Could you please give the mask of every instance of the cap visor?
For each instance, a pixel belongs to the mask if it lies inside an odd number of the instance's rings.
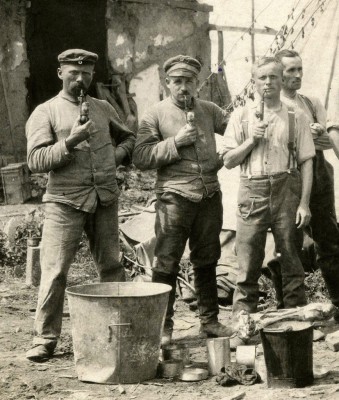
[[[167,76],[172,77],[181,77],[179,76],[186,77],[196,77],[197,75],[197,74],[191,71],[185,70],[173,70],[175,71],[170,71],[167,75]]]

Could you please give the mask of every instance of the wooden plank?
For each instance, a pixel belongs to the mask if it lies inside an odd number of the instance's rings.
[[[238,32],[245,32],[249,33],[249,28],[244,27],[230,26],[226,26],[211,24],[209,24],[209,30],[225,31]],[[260,34],[275,35],[279,32],[275,30],[275,29],[267,27],[268,28],[253,28],[250,30],[256,34],[258,33]]]
[[[7,218],[22,216],[25,216],[25,213],[23,212],[16,212],[14,213],[2,214],[0,215],[0,219]]]
[[[117,2],[122,2],[146,4],[163,5],[173,8],[186,9],[195,11],[206,12],[212,12],[213,10],[213,6],[205,4],[201,4],[189,1],[190,0],[133,0],[112,0],[110,1]]]
[[[129,212],[120,212],[118,215],[118,217],[125,217],[137,215],[141,213],[140,211],[136,211],[132,212],[133,211]]]
[[[224,46],[223,33],[222,31],[218,31],[218,65],[219,65],[223,62],[224,58]]]
[[[254,29],[253,29],[250,30],[252,31],[251,38],[251,51],[252,63],[256,62],[255,61],[255,33],[256,33]],[[252,24],[250,25],[254,28],[255,18],[255,9],[254,0],[252,0],[252,9],[251,18]]]

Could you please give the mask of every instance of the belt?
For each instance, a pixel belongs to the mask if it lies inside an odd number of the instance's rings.
[[[290,170],[278,172],[270,174],[258,175],[249,175],[241,176],[242,179],[257,180],[262,180],[266,179],[275,178],[288,174],[294,173],[298,171],[297,169],[288,169]]]

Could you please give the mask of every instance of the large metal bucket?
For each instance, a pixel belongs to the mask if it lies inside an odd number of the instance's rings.
[[[260,331],[261,338],[263,346],[265,362],[267,369],[267,384],[269,388],[287,388],[304,387],[313,383],[313,327],[309,322],[289,321],[284,321],[270,326]]]
[[[84,381],[113,384],[122,383],[135,383],[155,378],[159,356],[161,337],[169,295],[170,286],[158,283],[132,282],[108,283],[91,284],[71,287],[66,290],[68,296],[72,330],[73,346],[76,369],[79,380]]]

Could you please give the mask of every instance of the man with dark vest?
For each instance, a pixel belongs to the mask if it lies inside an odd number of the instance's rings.
[[[303,95],[298,92],[302,84],[303,70],[301,56],[294,50],[282,50],[274,56],[283,64],[283,82],[281,99],[288,106],[303,112],[306,117],[312,133],[316,154],[313,160],[313,184],[310,201],[311,219],[309,232],[315,242],[316,260],[317,264],[320,268],[332,302],[335,306],[339,307],[339,232],[335,208],[334,185],[333,166],[325,159],[323,150],[332,149],[331,141],[326,129],[326,110],[317,98]],[[339,321],[339,312],[334,317]],[[278,290],[278,302],[281,302]],[[273,274],[277,273],[275,268]]]
[[[116,112],[108,102],[90,97],[87,92],[93,78],[95,62],[98,58],[97,54],[80,49],[71,49],[65,51],[58,56],[59,63],[58,76],[62,82],[62,89],[56,96],[37,107],[29,118],[26,127],[26,133],[28,145],[28,165],[32,172],[49,172],[47,189],[43,199],[46,204],[41,249],[41,280],[34,329],[33,347],[27,352],[26,357],[33,361],[42,361],[52,356],[61,331],[64,297],[68,271],[79,245],[84,229],[88,237],[91,251],[101,282],[125,281],[124,269],[119,260],[118,203],[119,190],[116,179],[116,168],[125,160],[131,159],[135,138],[133,133],[123,125]]]
[[[232,330],[218,322],[218,300],[216,278],[216,265],[220,255],[220,245],[219,236],[222,225],[222,208],[221,195],[217,172],[222,165],[222,161],[216,151],[215,133],[223,135],[227,121],[227,116],[218,106],[210,102],[195,98],[201,64],[197,60],[184,54],[168,59],[164,64],[164,70],[166,74],[166,84],[170,92],[170,96],[152,107],[143,117],[140,123],[135,150],[133,154],[133,162],[140,170],[157,169],[156,192],[157,196],[155,229],[156,237],[155,258],[152,281],[169,284],[172,288],[170,293],[163,335],[162,344],[170,343],[172,336],[176,280],[180,268],[179,264],[188,239],[190,250],[190,259],[193,265],[194,280],[201,325],[201,333],[205,336],[229,336]]]
[[[298,231],[308,224],[310,219],[309,200],[312,183],[312,162],[315,152],[311,134],[306,119],[302,114],[289,109],[279,98],[282,84],[282,65],[273,58],[266,57],[261,59],[252,66],[252,77],[260,100],[237,109],[233,112],[227,127],[224,139],[224,165],[229,169],[240,165],[241,174],[238,198],[236,249],[239,267],[239,272],[233,300],[233,316],[235,324],[239,321],[241,313],[256,313],[259,296],[258,280],[260,276],[265,253],[267,230],[271,229],[282,266],[282,293],[285,306],[292,308],[306,304],[303,267],[298,256],[297,241]],[[235,336],[231,341],[231,349],[243,344],[246,338]]]

